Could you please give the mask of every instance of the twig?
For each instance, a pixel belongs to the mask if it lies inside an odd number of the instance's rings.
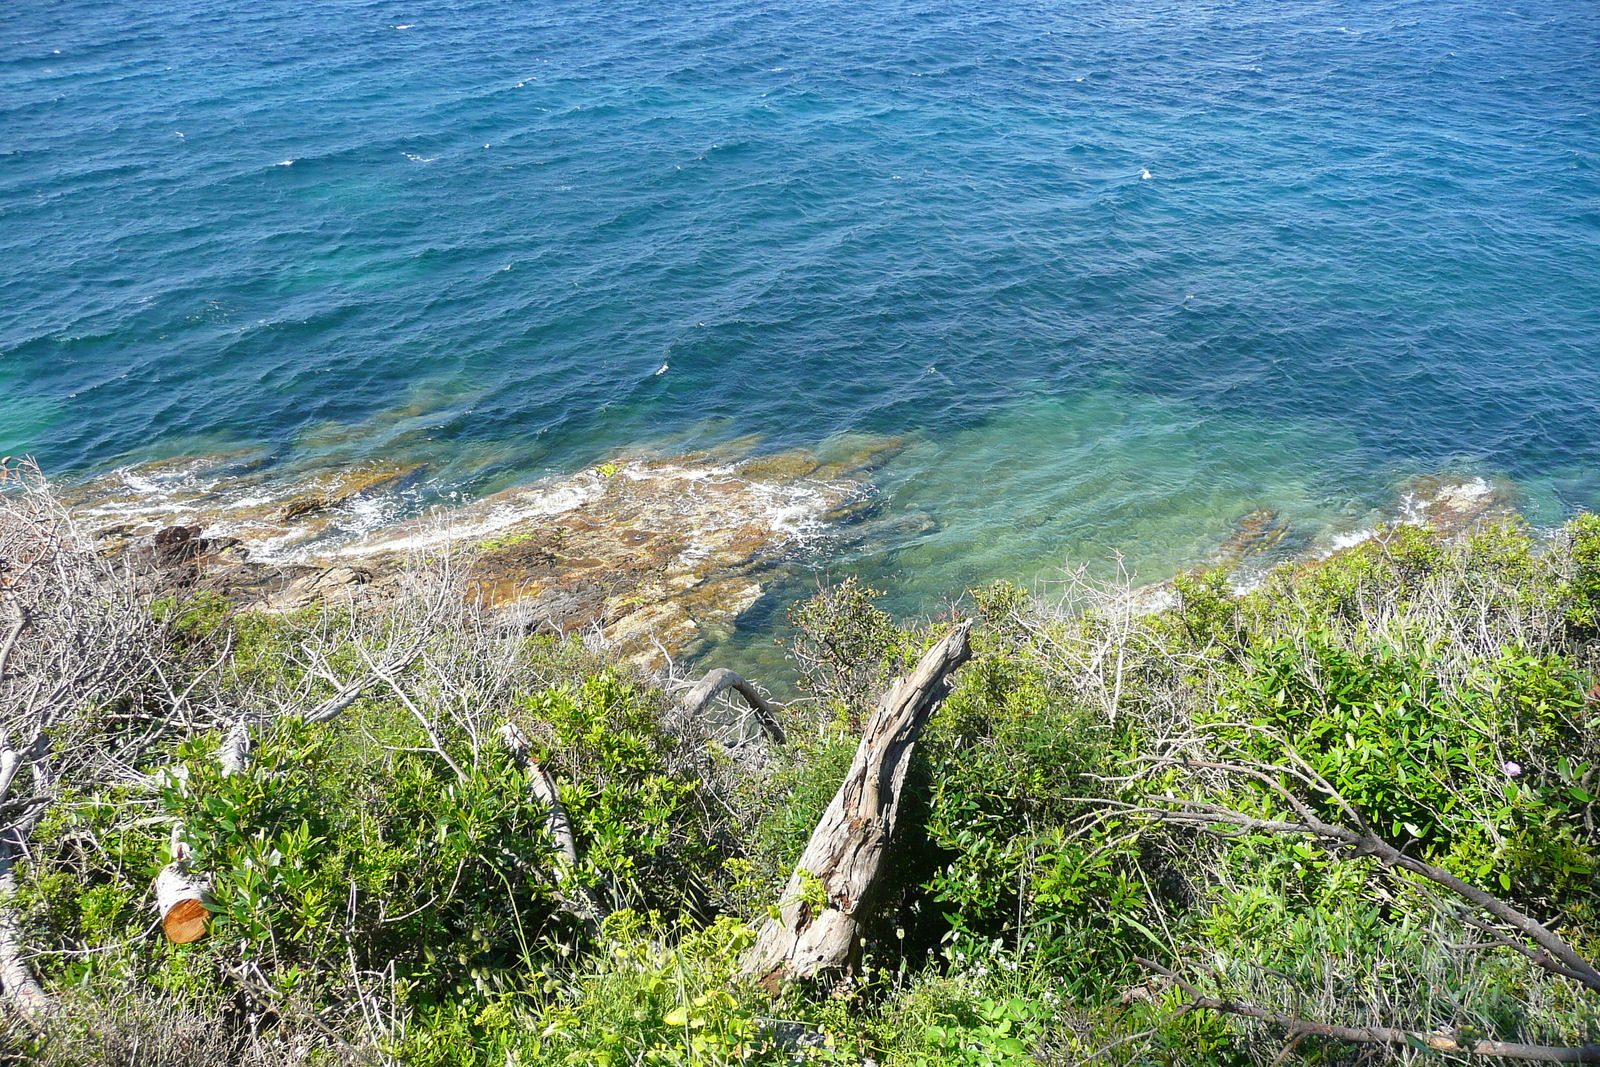
[[[9,660],[20,636],[30,623],[32,615],[26,606],[19,606],[17,610],[17,617],[8,632],[4,641],[0,646],[0,682],[5,681]]]

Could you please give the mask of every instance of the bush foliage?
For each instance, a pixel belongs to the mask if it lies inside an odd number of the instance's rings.
[[[872,697],[926,645],[926,634],[879,611],[873,591],[849,580],[795,610],[793,654],[809,699],[790,705],[792,743],[752,761],[722,749],[650,682],[573,643],[495,633],[467,616],[371,619],[330,611],[283,617],[236,614],[217,601],[157,602],[170,680],[123,700],[190,725],[141,750],[135,763],[70,787],[35,833],[12,900],[36,952],[31,962],[62,1007],[37,1026],[11,1028],[7,1054],[52,1063],[780,1064],[1283,1063],[1423,1058],[1421,1050],[1288,1037],[1268,1023],[1182,1007],[1188,996],[1140,960],[1183,974],[1209,991],[1301,1018],[1559,1046],[1600,1041],[1600,1000],[1473,927],[1471,914],[1409,874],[1297,834],[1163,817],[1200,803],[1269,822],[1291,816],[1288,791],[1328,820],[1362,828],[1547,922],[1592,959],[1599,955],[1600,755],[1600,519],[1584,515],[1547,543],[1510,524],[1452,543],[1423,528],[1395,529],[1328,559],[1278,571],[1242,595],[1221,572],[1177,578],[1169,608],[1140,615],[1126,591],[1077,584],[1056,604],[1004,585],[971,593],[977,649],[918,746],[889,883],[856,974],[771,996],[740,981],[737,967],[848,763]],[[210,935],[194,945],[169,945],[154,922],[150,884],[181,842],[210,881]],[[338,679],[409,641],[421,651],[328,722],[295,714],[338,693]],[[581,860],[568,867],[532,777],[540,767],[557,781]],[[216,753],[241,717],[255,737],[249,772],[224,775]],[[594,929],[563,904],[582,886],[610,915]],[[499,740],[508,723],[530,742],[521,756]]]

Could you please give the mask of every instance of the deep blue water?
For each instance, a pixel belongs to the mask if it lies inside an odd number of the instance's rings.
[[[884,473],[891,506],[932,518],[857,562],[930,588],[1122,547],[1155,570],[1194,558],[1239,514],[1267,504],[1311,525],[1363,514],[1407,475],[1455,469],[1514,479],[1541,520],[1600,501],[1600,7],[1589,0],[1286,2],[838,3],[626,2],[287,2],[13,0],[0,23],[0,452],[29,451],[63,475],[149,458],[251,445],[285,458],[409,455],[429,461],[431,485],[479,491],[591,462],[632,441],[671,439],[686,447],[756,433],[771,447],[818,444],[840,433],[910,435],[914,446]]]

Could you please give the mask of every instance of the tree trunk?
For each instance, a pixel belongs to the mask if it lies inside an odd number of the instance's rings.
[[[251,742],[248,726],[242,718],[235,723],[223,742],[218,755],[221,773],[224,777],[248,772],[250,764]]]
[[[30,1018],[47,1011],[52,1003],[34,977],[24,955],[24,947],[20,920],[10,906],[10,898],[17,888],[12,870],[14,856],[11,845],[0,846],[0,996]]]
[[[742,972],[774,992],[786,980],[809,977],[850,964],[859,946],[861,925],[871,907],[885,853],[894,831],[901,792],[914,745],[933,710],[949,691],[947,676],[969,658],[970,620],[955,627],[922,657],[912,674],[901,678],[881,697],[867,723],[851,768],[816,827],[779,904],[780,917],[768,920],[742,962]]]
[[[158,874],[154,887],[157,911],[162,921],[165,934],[172,943],[187,944],[196,941],[205,935],[210,913],[204,902],[208,885],[205,877],[192,875],[189,870],[191,855],[189,846],[178,840],[178,829],[173,834],[173,861]]]

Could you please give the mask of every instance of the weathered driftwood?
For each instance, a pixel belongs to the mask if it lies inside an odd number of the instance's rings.
[[[914,747],[932,711],[949,691],[948,675],[969,658],[969,621],[958,625],[925,654],[910,675],[901,678],[877,701],[847,775],[818,823],[779,904],[779,917],[768,920],[742,962],[742,971],[773,991],[786,980],[809,977],[850,964],[859,946],[861,926],[872,904],[885,852],[894,832],[901,791]]]
[[[179,830],[175,828],[172,837],[173,860],[157,876],[154,887],[157,911],[168,939],[177,944],[192,943],[204,936],[210,913],[204,901],[210,883],[204,877],[192,874],[189,869],[192,856],[191,847],[179,840]]]
[[[575,835],[569,818],[559,797],[558,784],[548,770],[531,757],[529,740],[514,723],[505,723],[499,732],[508,749],[528,773],[529,787],[546,807],[546,826],[559,851],[554,870],[557,897],[562,909],[580,920],[592,934],[608,912],[595,890],[577,882],[575,872],[580,860]]]
[[[681,706],[693,717],[699,717],[719,695],[731,688],[741,694],[752,709],[763,731],[772,742],[780,745],[786,743],[786,736],[773,707],[756,687],[736,672],[725,668],[718,668],[709,672],[681,697]]]

